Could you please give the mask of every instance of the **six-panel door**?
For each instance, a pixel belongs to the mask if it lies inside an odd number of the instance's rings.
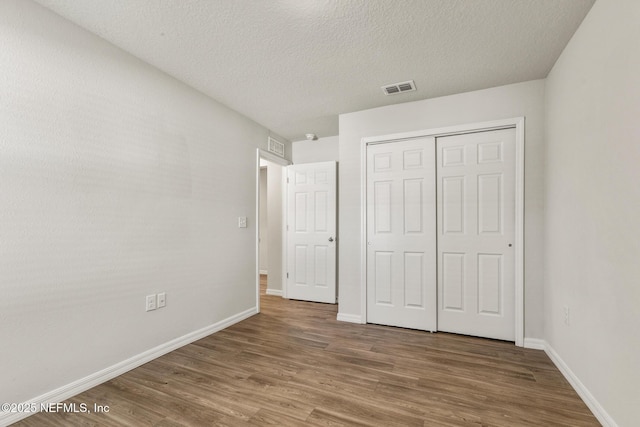
[[[293,165],[287,168],[288,177],[287,192],[288,211],[287,236],[287,298],[319,302],[336,303],[336,162],[316,163]]]
[[[435,142],[434,138],[420,138],[412,140],[371,145],[367,148],[367,322],[425,330],[436,331],[436,275]]]
[[[514,302],[515,276],[514,250],[515,226],[515,128],[437,138],[438,198],[438,330],[513,341],[515,337]]]

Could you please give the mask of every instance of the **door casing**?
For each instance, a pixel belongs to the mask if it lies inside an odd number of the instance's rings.
[[[524,346],[524,148],[524,134],[525,118],[520,116],[515,118],[467,124],[371,137],[366,137],[361,140],[361,262],[360,270],[361,276],[360,290],[361,296],[361,323],[367,323],[367,174],[367,146],[378,143],[386,143],[422,137],[438,137],[509,128],[515,128],[516,134],[515,159],[515,266],[515,345],[520,347]]]

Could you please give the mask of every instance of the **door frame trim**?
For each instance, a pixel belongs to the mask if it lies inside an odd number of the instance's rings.
[[[362,323],[367,323],[367,146],[382,143],[391,143],[404,140],[425,137],[439,137],[511,128],[515,128],[516,133],[515,160],[515,300],[515,346],[524,347],[524,185],[525,117],[516,117],[507,119],[458,125],[446,127],[368,137],[361,138],[361,254],[360,271],[361,281],[360,286]]]
[[[255,243],[255,266],[256,288],[256,312],[260,313],[260,272],[259,257],[260,215],[260,160],[262,159],[280,165],[286,170],[286,166],[287,166],[293,163],[286,159],[277,156],[262,149],[258,148],[256,150],[256,162],[255,166],[256,170],[256,175],[255,216],[256,222]],[[282,262],[283,266],[282,271],[286,271],[286,246],[283,244]],[[284,219],[286,211],[283,206],[282,214]],[[282,286],[284,286],[284,273]],[[283,192],[285,191],[283,186]]]

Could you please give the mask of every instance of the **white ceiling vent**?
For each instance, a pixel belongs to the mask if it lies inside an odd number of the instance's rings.
[[[416,87],[414,81],[410,80],[411,81],[402,82],[384,86],[383,85],[382,89],[385,95],[389,95],[401,93],[409,91],[415,91]]]

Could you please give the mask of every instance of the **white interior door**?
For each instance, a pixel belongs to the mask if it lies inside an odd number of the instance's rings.
[[[288,180],[287,189],[288,196],[287,237],[287,298],[319,302],[336,303],[336,162],[315,163],[294,165],[287,167]]]
[[[425,330],[436,331],[436,251],[435,138],[429,137],[406,141],[369,145],[367,150],[367,322]]]
[[[515,237],[515,129],[498,130],[437,138],[438,250],[438,330],[513,341],[515,337],[514,311],[515,267],[514,241]]]

